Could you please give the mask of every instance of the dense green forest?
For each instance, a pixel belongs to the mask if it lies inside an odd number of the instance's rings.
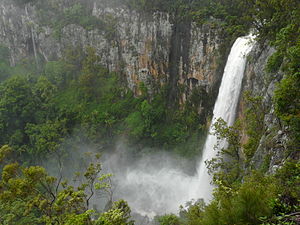
[[[98,62],[101,61],[92,45],[84,49],[71,47],[65,49],[59,60],[46,62],[28,57],[12,68],[9,61],[9,50],[7,46],[0,45],[0,167],[2,174],[0,181],[0,224],[88,224],[119,225],[134,224],[129,205],[123,200],[112,202],[104,211],[92,210],[90,200],[98,192],[110,193],[110,174],[102,173],[99,154],[90,155],[84,168],[86,172],[74,174],[75,182],[65,180],[64,176],[53,177],[40,165],[42,161],[52,159],[56,162],[58,170],[62,170],[69,153],[76,150],[83,143],[95,146],[98,152],[110,151],[120,137],[125,138],[134,153],[138,155],[143,147],[160,148],[191,160],[199,155],[199,146],[203,145],[207,131],[207,119],[199,117],[197,109],[197,97],[204,93],[199,90],[192,94],[182,106],[177,102],[170,108],[167,101],[169,92],[168,84],[156,84],[154,92],[150,94],[145,85],[140,83],[141,95],[135,96],[118,73],[110,71]],[[217,158],[208,164],[215,185],[214,198],[208,205],[202,199],[188,203],[188,207],[179,207],[179,215],[170,214],[155,217],[157,225],[178,225],[265,224],[299,224],[300,178],[299,150],[300,141],[300,4],[297,0],[125,0],[121,3],[130,9],[151,14],[157,11],[162,11],[170,14],[173,21],[193,21],[199,26],[206,24],[221,31],[224,43],[232,42],[236,37],[247,34],[252,29],[261,45],[271,45],[277,50],[270,58],[265,69],[271,76],[279,72],[285,74],[277,86],[273,100],[276,115],[282,126],[287,127],[289,140],[285,164],[273,174],[266,174],[268,167],[253,171],[248,164],[257,147],[264,128],[260,127],[264,114],[260,110],[261,99],[248,93],[244,95],[249,107],[245,118],[229,128],[221,119],[215,124],[217,137],[228,140],[229,147],[222,150]],[[67,10],[61,11],[49,1],[29,0],[14,0],[14,4],[24,7],[29,4],[36,6],[39,12],[39,22],[54,29],[55,38],[61,38],[61,30],[68,24],[78,24],[88,30],[101,27],[109,38],[113,38],[113,18],[100,19],[90,15],[90,6],[94,1],[74,1]],[[248,143],[241,144],[241,123],[246,123],[246,131],[249,137]],[[242,148],[245,153],[245,158],[240,158],[236,153]],[[118,0],[113,0],[110,4],[119,4]]]

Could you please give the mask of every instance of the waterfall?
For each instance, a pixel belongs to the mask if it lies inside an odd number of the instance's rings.
[[[128,155],[129,161],[124,155],[125,150],[124,143],[120,143],[118,152],[114,155],[110,154],[106,157],[103,168],[110,168],[108,171],[114,174],[116,189],[114,193],[115,197],[127,200],[133,211],[143,215],[153,217],[158,214],[165,213],[174,213],[178,212],[178,207],[193,199],[203,198],[207,202],[211,199],[211,195],[213,186],[210,184],[211,178],[207,172],[205,161],[215,157],[216,151],[213,150],[216,143],[216,136],[208,135],[202,157],[196,174],[192,176],[188,175],[182,170],[181,166],[187,164],[181,159],[180,163],[168,153],[159,153],[146,155],[140,159],[132,161]],[[246,63],[246,56],[254,45],[249,42],[253,39],[249,36],[237,39],[232,48],[225,68],[218,98],[215,104],[214,113],[212,124],[215,122],[216,118],[222,117],[231,126],[235,119],[235,114],[240,93],[241,85]],[[212,127],[209,132],[213,132]],[[118,165],[117,169],[114,165]]]
[[[214,132],[213,125],[218,118],[222,118],[229,126],[233,125],[235,119],[237,106],[240,94],[241,86],[246,63],[246,57],[248,53],[249,53],[253,46],[252,40],[252,36],[248,36],[244,37],[241,37],[236,40],[232,48],[227,61],[224,72],[218,96],[214,108],[213,113],[213,117],[208,136],[205,143],[201,159],[197,170],[198,174],[199,186],[196,191],[207,201],[211,199],[212,191],[213,187],[211,184],[211,177],[208,173],[205,162],[206,160],[210,160],[216,156],[217,152],[214,147],[217,143],[217,137],[211,134]]]

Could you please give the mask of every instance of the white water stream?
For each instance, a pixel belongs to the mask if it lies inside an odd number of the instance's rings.
[[[217,152],[214,147],[217,143],[217,137],[212,134],[214,132],[213,125],[218,118],[222,118],[226,122],[228,126],[232,126],[235,120],[237,107],[238,102],[246,63],[247,60],[246,57],[251,50],[253,46],[252,36],[248,36],[246,37],[241,37],[236,40],[232,48],[227,61],[223,75],[221,84],[216,102],[214,107],[213,116],[212,122],[209,130],[209,134],[206,140],[203,151],[202,155],[197,172],[198,172],[199,187],[196,190],[200,195],[203,198],[207,201],[211,199],[212,191],[213,187],[210,183],[211,181],[211,177],[208,173],[205,162],[206,160],[210,160],[216,156]],[[225,143],[221,143],[220,148],[224,147]]]
[[[153,156],[130,163],[122,163],[126,165],[121,167],[124,152],[123,145],[120,145],[120,154],[112,155],[108,157],[104,166],[110,168],[120,165],[118,170],[112,171],[114,173],[116,182],[116,190],[115,197],[119,197],[127,200],[133,211],[149,216],[164,213],[177,212],[180,205],[184,205],[188,200],[203,198],[206,202],[211,199],[213,186],[210,183],[212,178],[208,175],[204,160],[209,160],[216,156],[216,151],[213,150],[216,143],[216,137],[212,135],[208,135],[206,142],[197,172],[194,176],[188,176],[181,170],[171,157],[163,155]],[[222,117],[231,126],[235,119],[236,109],[240,93],[241,85],[245,68],[247,54],[249,53],[253,45],[251,42],[252,38],[249,36],[237,39],[232,48],[225,68],[217,100],[214,109],[213,124],[217,118]],[[212,127],[209,132],[213,132]]]

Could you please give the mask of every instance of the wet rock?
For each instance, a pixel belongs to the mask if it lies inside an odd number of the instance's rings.
[[[38,9],[28,5],[26,10],[12,4],[8,1],[2,0],[0,4],[0,43],[8,47],[11,54],[10,60],[12,65],[27,57],[31,57],[35,54],[32,49],[46,61],[57,60],[68,46],[84,48],[92,45],[101,59],[101,63],[111,71],[117,71],[122,73],[129,88],[139,95],[139,83],[144,82],[149,90],[153,87],[153,83],[164,84],[170,80],[171,54],[177,48],[184,49],[178,58],[181,63],[176,63],[178,73],[175,85],[185,84],[188,79],[194,79],[198,81],[193,87],[201,86],[204,82],[207,92],[211,94],[222,75],[218,66],[219,59],[218,51],[222,42],[216,29],[212,29],[207,25],[199,26],[190,22],[180,25],[184,28],[189,23],[189,29],[182,33],[174,34],[174,27],[180,26],[172,21],[169,14],[157,12],[149,16],[129,9],[125,7],[115,6],[98,1],[92,5],[92,14],[100,19],[111,18],[113,22],[109,33],[100,28],[88,30],[77,24],[69,24],[62,28],[60,38],[55,37],[55,32],[52,27],[39,24],[38,15]],[[182,38],[179,45],[175,45],[174,38],[178,38],[178,34]],[[191,90],[187,84],[185,95],[189,94]],[[66,7],[62,0],[61,7]]]

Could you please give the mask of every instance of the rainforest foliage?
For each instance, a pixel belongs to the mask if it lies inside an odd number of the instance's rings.
[[[143,147],[161,148],[192,159],[198,152],[206,132],[206,118],[200,118],[195,97],[202,93],[195,93],[183,105],[175,104],[174,108],[167,107],[167,86],[156,84],[151,96],[143,83],[140,84],[141,95],[137,96],[128,88],[119,73],[109,71],[101,64],[101,60],[92,46],[84,48],[77,46],[64,49],[62,57],[54,61],[45,62],[28,58],[20,62],[15,67],[10,66],[8,47],[0,45],[0,167],[2,175],[0,181],[0,223],[5,224],[82,224],[121,225],[132,224],[129,205],[123,200],[112,203],[102,212],[98,209],[90,210],[90,199],[98,192],[106,192],[110,197],[110,174],[103,174],[97,156],[93,156],[84,173],[76,175],[73,182],[65,181],[62,174],[58,177],[51,177],[44,168],[39,165],[41,161],[55,157],[57,168],[63,169],[64,159],[71,151],[75,151],[81,143],[91,144],[104,151],[109,151],[119,137],[125,137],[138,154]],[[299,223],[300,175],[299,154],[300,134],[300,4],[297,0],[125,0],[121,3],[129,8],[144,13],[152,13],[158,11],[169,13],[173,22],[184,21],[192,21],[201,26],[207,24],[222,31],[223,39],[231,42],[238,36],[246,34],[252,28],[261,46],[270,45],[277,50],[269,59],[265,72],[278,81],[273,100],[276,115],[282,127],[288,135],[286,163],[272,175],[265,175],[269,165],[259,171],[252,171],[249,165],[265,129],[263,122],[265,112],[261,97],[245,93],[247,108],[244,121],[239,121],[230,128],[220,119],[215,125],[217,137],[228,140],[229,146],[221,150],[216,158],[207,163],[216,186],[213,200],[207,205],[201,200],[188,202],[186,207],[181,207],[179,216],[172,214],[156,218],[158,224],[167,225],[269,224],[286,224],[293,225]],[[99,18],[92,16],[93,1],[75,0],[71,3],[66,1],[67,6],[62,10],[61,1],[21,0],[14,0],[21,8],[32,4],[37,8],[39,23],[52,28],[56,39],[62,38],[62,29],[68,24],[78,24],[88,31],[101,28],[108,40],[114,40],[117,20],[110,16]],[[241,138],[242,125],[249,138],[247,143],[242,143]],[[119,0],[103,1],[108,4],[119,4]]]
[[[111,188],[109,180],[110,174],[105,174],[101,173],[101,167],[97,157],[85,168],[85,172],[81,175],[77,174],[71,185],[61,175],[57,178],[48,175],[45,169],[39,166],[23,166],[16,161],[13,156],[16,154],[9,146],[5,145],[0,150],[0,157],[1,163],[9,163],[2,168],[2,175],[0,183],[0,218],[2,224],[84,224],[106,225],[115,224],[132,224],[130,217],[130,209],[125,201],[121,200],[113,203],[108,211],[101,213],[89,209],[90,201],[96,191],[101,192],[107,192]]]
[[[207,163],[213,177],[214,183],[217,187],[214,193],[214,200],[207,206],[201,201],[195,202],[186,209],[182,210],[180,215],[177,219],[172,216],[163,216],[163,224],[270,224],[299,224],[299,200],[300,195],[299,182],[299,156],[300,98],[299,94],[300,74],[300,18],[300,3],[296,1],[269,1],[236,1],[236,6],[245,4],[249,7],[240,8],[243,18],[250,22],[252,28],[256,28],[257,39],[262,46],[267,43],[275,47],[277,51],[270,57],[265,71],[274,77],[270,79],[276,79],[275,75],[280,71],[284,74],[283,78],[277,85],[274,98],[275,112],[289,134],[287,161],[275,174],[266,176],[257,171],[247,170],[245,166],[251,158],[258,146],[260,137],[264,131],[263,122],[264,109],[259,96],[253,96],[249,93],[245,94],[248,107],[243,123],[246,123],[246,132],[250,139],[243,146],[240,139],[240,121],[232,127],[227,127],[224,121],[220,120],[215,124],[216,134],[221,139],[227,139],[229,147],[221,150],[216,158]],[[244,152],[244,160],[240,152],[241,148]],[[229,29],[235,23],[229,23]]]
[[[79,138],[89,142],[96,142],[104,146],[109,145],[120,136],[127,136],[134,143],[148,143],[151,147],[163,146],[167,149],[174,150],[181,154],[193,155],[192,148],[177,146],[188,141],[194,133],[197,137],[205,130],[201,126],[196,109],[188,101],[182,110],[170,110],[166,108],[165,87],[160,87],[154,95],[150,96],[145,88],[141,87],[144,91],[140,97],[134,97],[133,92],[121,84],[120,77],[115,73],[111,73],[99,63],[100,59],[93,48],[89,47],[85,51],[70,49],[66,50],[64,57],[59,61],[53,61],[46,63],[42,71],[38,73],[33,66],[31,74],[13,74],[0,84],[1,98],[0,102],[1,116],[0,127],[2,135],[0,139],[1,145],[8,144],[18,152],[22,158],[35,159],[60,148],[67,149],[71,147],[65,140],[78,131],[85,130],[84,134]],[[9,76],[10,70],[16,70],[8,68],[8,73],[4,76]],[[20,65],[24,67],[29,65]]]
[[[43,167],[37,165],[47,160],[54,161],[54,167],[58,167],[58,174],[63,170],[70,154],[75,154],[83,143],[94,146],[100,152],[111,150],[119,138],[125,137],[131,145],[140,147],[136,149],[137,154],[144,146],[160,147],[187,157],[191,157],[196,154],[199,141],[205,137],[203,127],[199,126],[200,120],[195,107],[188,101],[182,109],[171,110],[166,106],[165,87],[158,87],[155,94],[150,96],[146,88],[141,84],[142,95],[137,97],[122,83],[119,74],[110,72],[100,64],[100,60],[93,47],[66,49],[61,59],[40,64],[38,68],[33,59],[27,59],[14,67],[10,67],[7,57],[7,48],[1,47],[2,73],[0,88],[0,110],[1,150],[0,155],[2,176],[0,186],[0,222],[6,224],[121,224],[132,224],[130,217],[130,210],[126,202],[121,200],[110,204],[105,212],[101,212],[101,207],[90,211],[89,202],[91,198],[102,192],[111,199],[111,188],[108,180],[111,175],[101,174],[101,164],[93,163],[85,167],[86,171],[80,177],[77,173],[73,180],[65,181],[63,175],[57,178],[50,176]],[[77,170],[82,171],[82,167]],[[79,181],[74,184],[74,180]]]

